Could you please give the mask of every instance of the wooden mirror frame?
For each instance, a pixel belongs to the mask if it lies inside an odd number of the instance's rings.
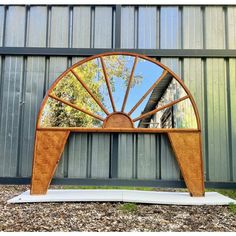
[[[166,133],[168,137],[186,185],[191,196],[204,196],[204,183],[202,153],[201,128],[200,119],[196,104],[190,92],[177,75],[164,65],[155,60],[140,54],[123,52],[112,52],[91,56],[73,65],[57,78],[48,91],[43,101],[39,112],[36,126],[33,165],[32,167],[31,194],[46,194],[51,181],[54,174],[63,151],[70,132],[100,132],[137,133]],[[40,127],[40,120],[43,109],[49,97],[61,102],[104,122],[102,128],[68,127]],[[133,122],[140,120],[161,110],[172,106],[186,99],[189,99],[192,103],[197,123],[197,129],[181,128],[134,128]],[[115,106],[110,86],[109,85],[109,80],[103,60],[103,56],[112,56],[115,55],[123,55],[135,57],[134,63],[129,80],[123,103],[121,112],[117,112]],[[73,104],[55,96],[51,93],[53,89],[62,78],[71,71],[77,79],[86,90],[107,115],[106,120],[98,116],[87,112]],[[154,63],[164,69],[158,81],[155,82],[146,93],[131,110],[127,115],[124,110],[136,64],[138,57]],[[187,95],[181,98],[175,100],[159,108],[157,108],[134,119],[130,118],[131,113],[135,110],[160,81],[164,79],[167,73],[177,80],[184,90]],[[109,95],[114,113],[109,113],[105,107],[97,99],[86,85],[73,70],[76,67],[96,58],[100,58]]]

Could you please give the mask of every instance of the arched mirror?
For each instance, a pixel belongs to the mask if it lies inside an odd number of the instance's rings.
[[[45,192],[49,184],[67,139],[70,132],[129,132],[152,133],[167,133],[187,186],[193,195],[200,195],[204,194],[202,167],[201,140],[201,133],[200,120],[194,100],[190,92],[181,80],[169,69],[159,62],[145,56],[131,53],[107,53],[88,58],[74,65],[63,73],[53,84],[46,94],[40,110],[37,123],[33,172],[31,193]],[[44,187],[37,187],[37,178],[41,163],[50,158],[47,162],[51,169],[45,178],[46,184],[39,182]],[[54,158],[46,156],[51,151]],[[48,144],[42,143],[46,136]],[[48,152],[45,154],[45,147]]]
[[[194,108],[193,100],[184,86],[182,82],[159,63],[148,60],[137,55],[104,55],[77,65],[76,65],[65,73],[54,83],[49,92],[39,118],[38,128],[66,127],[101,128],[144,128],[148,129],[159,128],[182,128],[199,129],[199,125],[195,116],[199,116]]]

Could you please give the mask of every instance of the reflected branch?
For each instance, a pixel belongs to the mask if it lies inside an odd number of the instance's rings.
[[[131,84],[133,77],[136,66],[138,59],[138,58],[136,55],[132,70],[129,80],[126,92],[123,103],[122,108],[122,110],[120,111],[124,112],[125,107],[128,96],[130,89]]]
[[[92,117],[101,121],[105,121],[104,120],[102,117],[92,113],[81,108],[76,105],[75,105],[60,98],[54,95],[50,94],[48,96],[58,101],[71,107]]]
[[[70,70],[76,78],[86,90],[91,96],[95,101],[108,116],[109,114],[109,112],[107,110],[102,104],[94,95],[87,86],[81,78],[77,75],[75,71],[73,71],[73,69]]]
[[[179,99],[175,100],[174,101],[167,104],[159,108],[157,108],[140,116],[134,119],[133,118],[133,122],[135,122],[142,119],[146,117],[154,114],[157,113],[157,112],[169,107],[174,105],[180,102],[189,98],[188,94],[187,96],[185,96]]]
[[[130,111],[128,114],[130,116],[137,108],[143,101],[148,95],[158,84],[161,80],[163,80],[168,73],[167,69],[166,71],[165,69],[162,74],[156,81],[148,90],[143,96],[135,105]]]
[[[101,62],[104,75],[106,83],[107,86],[110,99],[113,109],[114,112],[116,112],[116,110],[112,94],[110,84],[108,78],[108,77],[105,66],[104,61],[102,57],[100,57]]]

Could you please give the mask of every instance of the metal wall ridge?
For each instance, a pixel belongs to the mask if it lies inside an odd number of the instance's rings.
[[[108,48],[110,49],[104,48],[58,48],[28,47],[0,47],[0,55],[11,56],[79,56],[77,57],[91,56],[97,54],[108,52],[126,52],[143,54],[152,57],[158,57],[191,58],[236,58],[236,49],[134,49],[112,48]]]

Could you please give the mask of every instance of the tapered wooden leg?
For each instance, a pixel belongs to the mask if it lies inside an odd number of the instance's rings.
[[[176,157],[179,166],[184,179],[186,185],[192,197],[193,196],[204,196],[204,184],[203,167],[202,162],[201,139],[201,135],[200,131],[198,132],[189,132],[183,133],[173,132],[168,133],[168,136]]]
[[[49,131],[37,130],[36,132],[34,152],[34,157],[32,175],[31,185],[31,189],[30,194],[46,194],[48,188],[57,166],[61,156],[64,149],[65,144],[69,135],[70,131]]]

